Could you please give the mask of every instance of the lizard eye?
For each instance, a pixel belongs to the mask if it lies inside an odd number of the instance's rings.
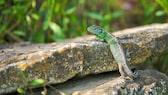
[[[103,30],[102,28],[98,30],[98,34],[99,32],[101,34]]]

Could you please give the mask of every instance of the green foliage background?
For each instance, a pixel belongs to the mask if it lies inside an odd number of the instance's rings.
[[[160,23],[167,22],[167,18],[166,11],[168,14],[168,5],[166,0],[155,0],[157,1],[151,0],[0,0],[0,43],[8,43],[28,41],[34,42],[47,43],[45,42],[61,41],[65,39],[73,38],[78,36],[82,36],[87,34],[86,28],[90,25],[95,24],[100,25],[104,27],[110,31],[120,30],[128,27],[132,27],[146,24],[155,23]]]

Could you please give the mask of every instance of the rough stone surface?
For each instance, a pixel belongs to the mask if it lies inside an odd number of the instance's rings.
[[[59,43],[42,44],[22,43],[6,45],[0,45],[0,93],[8,93],[14,91],[19,87],[25,87],[25,81],[31,81],[38,78],[42,78],[46,80],[47,84],[51,84],[62,83],[75,76],[84,76],[90,74],[94,74],[111,71],[117,70],[117,65],[113,58],[108,45],[106,43],[95,40],[95,36],[88,36],[86,37],[82,37],[67,41]],[[168,24],[155,24],[157,25],[152,25],[139,27],[116,32],[114,34],[120,39],[127,56],[129,64],[137,64],[146,61],[149,57],[154,56],[163,55],[168,53]],[[23,71],[27,79],[25,80],[21,74],[19,68]]]
[[[155,70],[142,70],[144,71],[139,71],[140,76],[137,79],[133,80],[128,79],[121,77],[116,78],[111,81],[105,83],[93,88],[85,89],[87,90],[76,91],[71,94],[74,95],[167,95],[168,93],[168,77],[164,74],[160,73]]]

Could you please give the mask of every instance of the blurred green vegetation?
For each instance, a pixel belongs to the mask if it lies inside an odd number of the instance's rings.
[[[61,41],[65,39],[73,38],[78,36],[82,36],[87,34],[86,28],[90,25],[95,24],[100,25],[104,27],[110,31],[120,30],[125,28],[154,23],[161,23],[168,22],[167,16],[168,14],[168,0],[0,0],[0,43],[8,43],[28,41],[42,43],[57,41]]]

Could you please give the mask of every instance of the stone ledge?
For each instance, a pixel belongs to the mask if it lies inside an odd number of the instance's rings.
[[[5,45],[0,45],[0,85],[0,93],[8,93],[14,91],[19,87],[24,87],[24,81],[18,70],[18,68],[24,71],[25,75],[28,76],[28,80],[31,81],[38,78],[42,78],[46,80],[48,84],[53,84],[65,82],[75,76],[84,76],[90,74],[94,74],[111,71],[117,70],[117,66],[114,61],[108,45],[106,43],[95,40],[95,36],[88,36],[84,37],[80,37],[75,39],[69,40],[59,43],[42,44],[22,43],[13,44]],[[155,24],[153,25],[143,26],[135,28],[126,29],[126,30],[116,32],[113,34],[120,38],[122,44],[127,56],[129,64],[138,64],[146,61],[149,57],[154,56],[163,55],[168,53],[168,24]]]
[[[115,78],[110,81],[100,85],[94,88],[90,88],[85,90],[77,91],[73,92],[72,95],[167,95],[168,93],[168,77],[166,75],[159,72],[155,70],[152,70],[149,69],[145,70],[140,70],[139,72],[140,76],[137,79],[133,80],[126,79],[121,77]]]

